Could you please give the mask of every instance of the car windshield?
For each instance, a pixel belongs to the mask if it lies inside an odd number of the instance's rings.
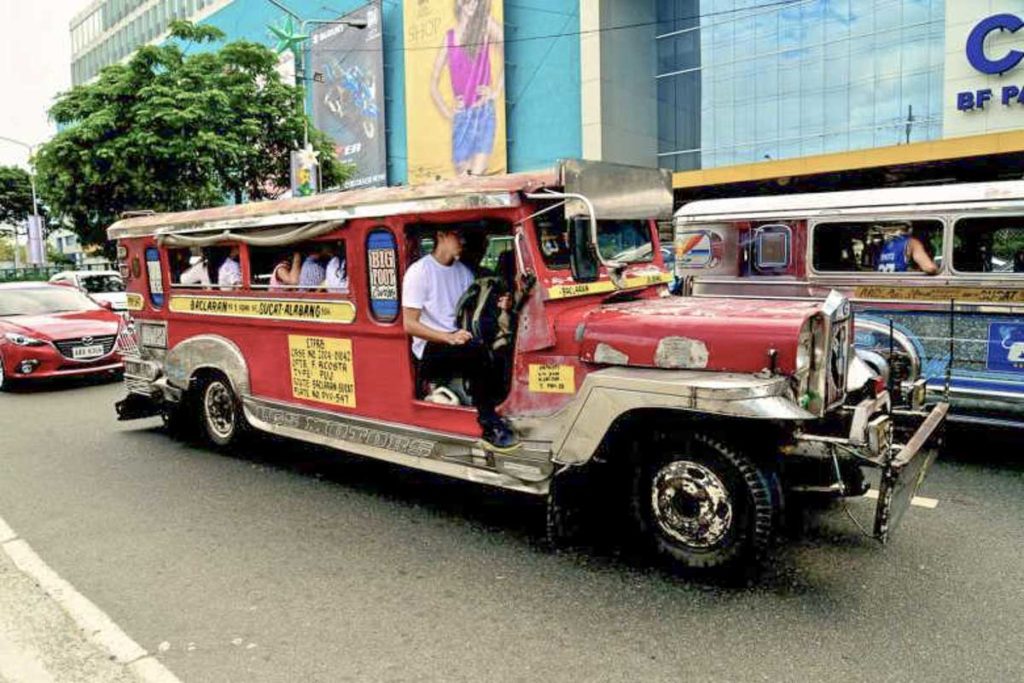
[[[82,287],[91,294],[124,292],[125,288],[124,283],[120,276],[113,274],[104,274],[100,275],[84,275],[79,277]]]
[[[605,260],[623,263],[648,262],[653,260],[652,239],[649,224],[643,220],[598,220],[598,238],[601,255]]]
[[[101,309],[97,304],[80,292],[71,288],[55,286],[48,287],[0,290],[0,317],[24,315],[44,315],[56,313],[86,311]]]

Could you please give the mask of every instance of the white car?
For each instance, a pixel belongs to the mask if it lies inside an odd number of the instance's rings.
[[[108,302],[113,310],[120,312],[127,310],[127,302],[123,277],[116,271],[109,270],[99,271],[78,270],[80,271],[63,271],[51,277],[50,283],[70,285],[79,289],[98,302]]]

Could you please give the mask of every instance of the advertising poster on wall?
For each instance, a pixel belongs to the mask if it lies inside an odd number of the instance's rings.
[[[333,140],[339,161],[353,164],[356,172],[344,185],[345,189],[359,187],[382,186],[386,184],[386,154],[381,9],[377,0],[345,15],[341,19],[365,24],[365,28],[360,29],[342,24],[324,24],[310,37],[311,53],[308,75],[313,81],[308,84],[313,91],[313,124]]]
[[[478,175],[505,173],[507,169],[505,121],[503,0],[404,0],[405,69],[409,180],[410,184],[469,174]]]

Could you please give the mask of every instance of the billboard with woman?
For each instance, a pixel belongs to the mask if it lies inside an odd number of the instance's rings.
[[[479,175],[503,173],[507,171],[505,126],[503,9],[501,0],[404,0],[404,19],[409,181],[414,183],[462,175]]]

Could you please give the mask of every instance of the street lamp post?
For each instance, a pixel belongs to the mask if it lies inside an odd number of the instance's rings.
[[[30,177],[30,183],[32,196],[33,210],[33,220],[39,227],[41,232],[40,217],[38,211],[38,203],[35,179],[35,172],[33,160],[35,146],[16,139],[4,136],[0,136],[0,140],[15,144],[23,147],[27,150],[29,155]],[[17,228],[15,225],[14,234],[14,250],[15,268],[18,268],[18,235]],[[44,264],[45,262],[45,244],[42,249]]]
[[[297,34],[286,35],[282,32],[276,32],[280,40],[280,45],[292,49],[295,57],[295,85],[302,89],[302,112],[304,120],[304,147],[308,148],[309,144],[308,135],[308,128],[307,97],[304,83],[306,76],[305,42],[310,37],[305,33],[307,25],[343,25],[361,30],[367,28],[367,22],[363,20],[347,20],[343,19],[331,20],[304,19],[278,0],[267,0],[272,4],[282,10],[292,18],[299,21],[299,29]]]

